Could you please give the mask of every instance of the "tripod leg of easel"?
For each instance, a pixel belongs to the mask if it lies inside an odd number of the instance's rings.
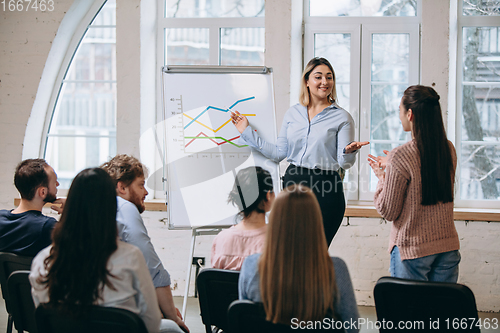
[[[185,321],[186,315],[187,303],[189,290],[191,274],[192,272],[192,264],[194,253],[196,234],[197,233],[196,229],[192,229],[192,237],[190,253],[188,267],[187,273],[185,290],[183,303],[182,314],[182,315]]]

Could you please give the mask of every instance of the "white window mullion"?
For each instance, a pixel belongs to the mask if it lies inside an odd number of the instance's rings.
[[[407,34],[409,38],[408,51],[408,82],[400,82],[400,85],[408,86],[419,83],[419,24],[408,25],[394,24],[389,25],[381,24],[364,24],[362,27],[362,44],[361,67],[361,90],[360,101],[361,105],[360,126],[360,141],[372,141],[371,149],[362,149],[359,154],[360,162],[358,165],[359,171],[359,200],[372,202],[374,193],[370,187],[371,182],[375,180],[370,167],[366,162],[369,153],[374,154],[372,146],[379,142],[391,142],[395,144],[400,143],[399,141],[389,140],[375,140],[372,136],[372,127],[371,123],[372,113],[372,76],[373,36],[379,34],[402,35]],[[373,82],[373,85],[382,84],[394,85],[394,81],[390,81]],[[397,105],[390,105],[395,108],[387,111],[390,114],[394,113],[397,118]]]
[[[211,26],[209,29],[209,61],[211,65],[220,65],[220,27],[216,26]]]
[[[356,125],[355,136],[355,140],[359,140],[359,110],[359,96],[360,90],[359,86],[360,70],[359,65],[360,61],[361,49],[360,45],[361,41],[361,29],[359,24],[354,24],[330,25],[326,27],[322,24],[312,23],[305,25],[305,37],[304,67],[311,58],[323,55],[315,53],[316,48],[315,44],[316,36],[322,34],[348,34],[350,37],[350,53],[343,56],[350,58],[349,87],[349,101],[340,101],[341,106],[345,108],[352,116]],[[358,200],[358,188],[356,183],[358,179],[358,173],[357,166],[349,169],[345,179],[348,200]],[[328,59],[331,63],[335,70],[339,65],[338,59]],[[337,85],[342,82],[337,81]],[[338,69],[336,74],[338,75]]]

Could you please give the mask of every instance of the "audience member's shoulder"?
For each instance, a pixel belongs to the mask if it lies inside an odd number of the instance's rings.
[[[143,255],[139,248],[134,245],[118,240],[117,245],[117,250],[112,254],[113,260],[116,263],[123,261],[127,262],[129,264],[138,264],[138,260],[145,260]]]
[[[418,149],[417,144],[415,140],[411,140],[393,149],[395,153],[402,154],[411,152],[412,153],[418,153]]]
[[[32,264],[31,271],[44,269],[45,265],[44,264],[45,259],[50,255],[50,251],[52,247],[52,245],[50,245],[40,251],[34,258],[32,262]]]
[[[248,267],[257,265],[261,254],[260,253],[257,253],[250,255],[246,257],[243,263],[243,266],[247,266]]]
[[[141,254],[142,256],[142,253],[138,247],[132,244],[124,242],[119,240],[117,243],[117,251],[125,252],[136,255],[137,254]]]
[[[332,260],[334,265],[335,270],[341,269],[342,270],[347,270],[347,266],[344,260],[338,257],[331,257]]]
[[[40,215],[46,220],[44,221],[48,224],[55,224],[57,221],[54,217],[45,215],[43,214]]]

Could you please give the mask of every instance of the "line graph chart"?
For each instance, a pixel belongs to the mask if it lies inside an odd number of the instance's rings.
[[[164,104],[162,122],[163,133],[155,138],[158,142],[163,138],[165,160],[163,177],[168,205],[169,227],[176,228],[190,228],[196,226],[219,225],[230,225],[234,223],[234,214],[238,212],[233,206],[227,204],[227,195],[233,187],[235,173],[249,166],[258,165],[271,172],[275,186],[275,192],[279,192],[279,174],[277,164],[268,159],[241,140],[239,132],[231,121],[230,113],[236,111],[247,117],[252,127],[264,141],[271,143],[276,142],[276,122],[274,110],[274,93],[271,74],[233,72],[234,69],[217,69],[212,72],[194,73],[191,68],[185,72],[163,71],[163,98]],[[204,71],[208,70],[200,67]]]
[[[236,140],[240,137],[238,132],[232,124],[229,112],[236,110],[236,107],[250,110],[252,104],[248,102],[255,100],[255,95],[231,101],[230,107],[224,107],[213,105],[203,106],[187,111],[182,112],[182,117],[183,125],[182,129],[184,142],[184,153],[208,152],[227,153],[246,153],[250,151],[247,145],[238,144]],[[256,117],[256,113],[246,113],[240,112],[247,117]]]
[[[232,110],[236,105],[242,102],[250,100],[255,99],[255,96],[251,96],[253,97],[250,97],[238,100],[232,104],[229,108],[225,109],[212,106],[209,106],[204,110],[183,128],[185,129],[188,127],[199,118],[206,112],[211,109],[227,113],[228,112]]]

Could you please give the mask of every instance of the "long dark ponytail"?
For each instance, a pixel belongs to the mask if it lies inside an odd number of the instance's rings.
[[[420,85],[414,85],[406,89],[403,96],[402,101],[405,110],[411,109],[413,113],[413,135],[416,141],[420,156],[421,166],[422,192],[422,205],[432,205],[440,202],[444,203],[453,201],[453,186],[455,175],[450,145],[447,139],[445,130],[439,101],[440,97],[433,88]]]

